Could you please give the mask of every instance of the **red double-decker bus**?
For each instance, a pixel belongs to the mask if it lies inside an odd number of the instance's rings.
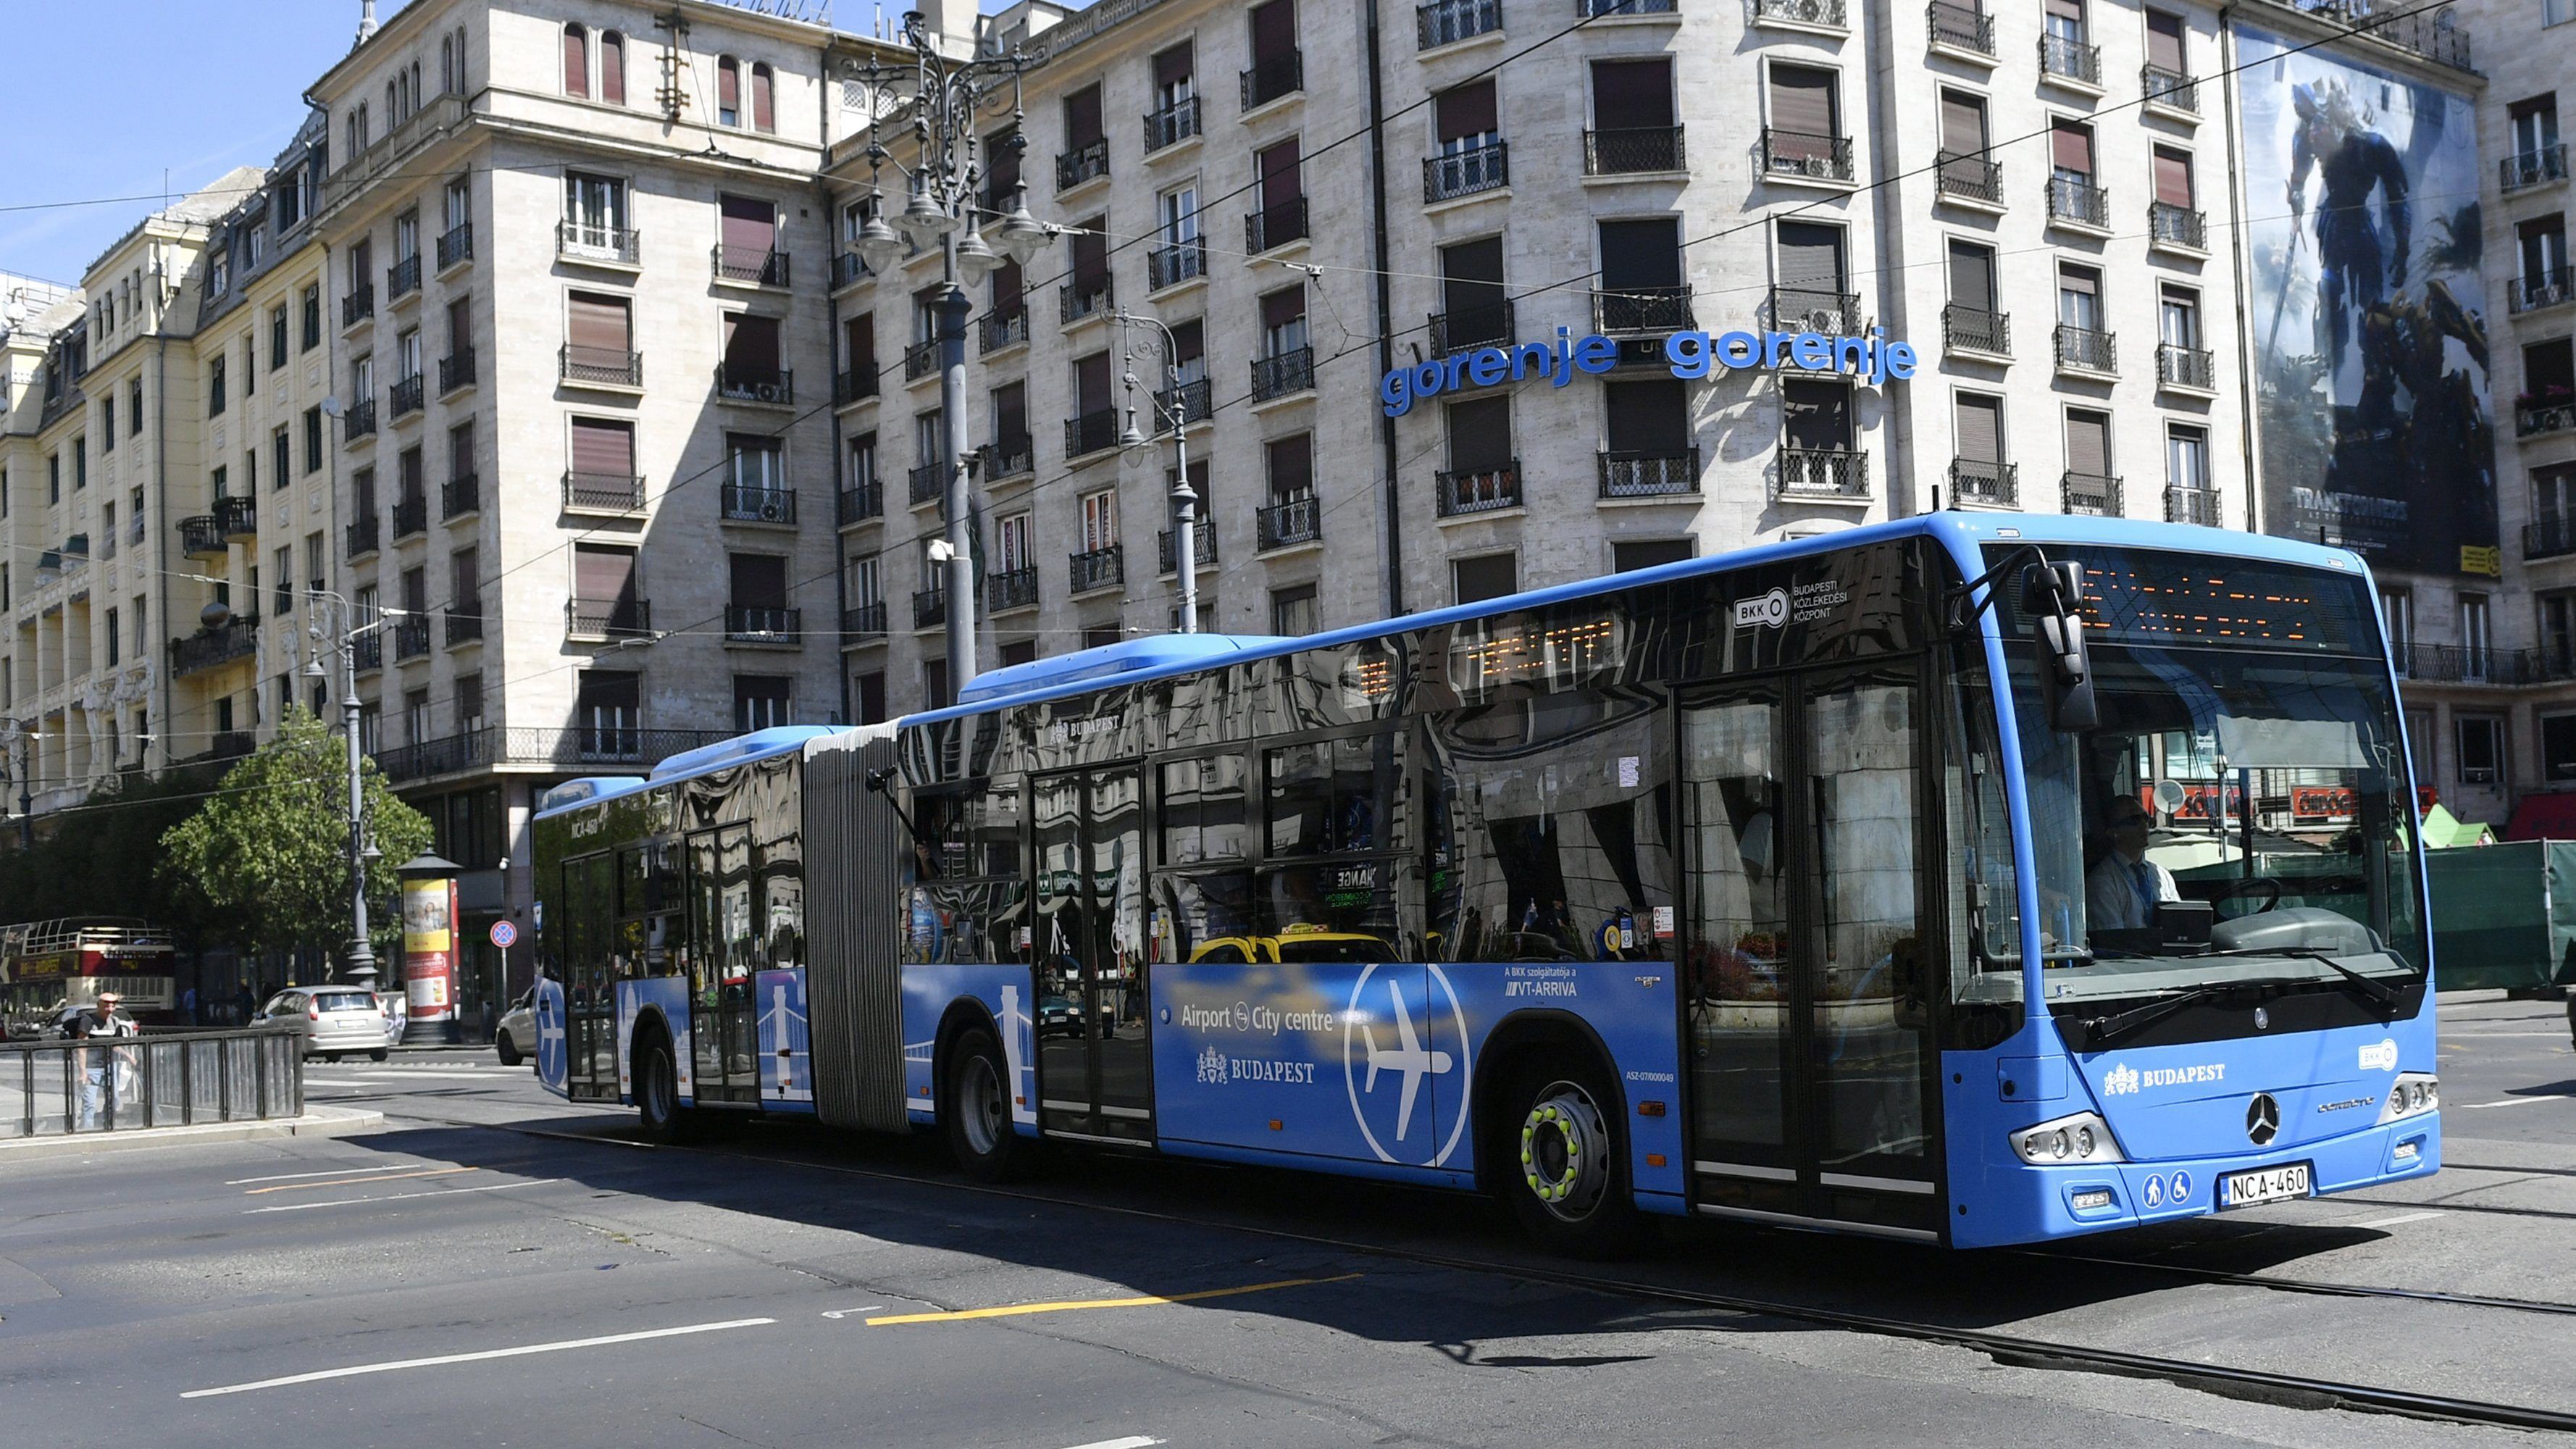
[[[43,1027],[64,1006],[89,1006],[103,990],[120,994],[126,1014],[143,1024],[175,1022],[174,953],[167,933],[138,919],[118,917],[74,917],[24,923],[0,928],[0,1012],[14,1032]]]

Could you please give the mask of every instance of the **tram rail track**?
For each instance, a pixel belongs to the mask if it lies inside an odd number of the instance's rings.
[[[2047,1340],[2001,1332],[1424,1249],[1224,1218],[1193,1216],[1021,1187],[968,1182],[937,1175],[785,1157],[706,1144],[672,1145],[528,1126],[389,1112],[388,1118],[646,1151],[672,1150],[1095,1212],[1178,1226],[1211,1228],[1352,1254],[1616,1296],[1802,1323],[1874,1336],[1967,1349],[2009,1365],[2157,1380],[2192,1390],[2299,1409],[2339,1408],[2463,1424],[2576,1434],[2576,1411],[2506,1403]],[[2552,1314],[2576,1314],[2576,1305],[2276,1278],[2117,1259],[2077,1257],[2075,1261],[2327,1296],[2385,1298]],[[2032,1250],[2023,1256],[2065,1258]]]

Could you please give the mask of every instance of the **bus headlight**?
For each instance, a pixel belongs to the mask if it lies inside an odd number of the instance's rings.
[[[2097,1114],[2086,1112],[2045,1122],[2010,1134],[2016,1153],[2026,1163],[2050,1165],[2062,1163],[2103,1164],[2125,1161],[2105,1123]]]
[[[2401,1073],[2394,1082],[2378,1119],[2381,1125],[2437,1111],[2439,1106],[2438,1077],[2428,1073]]]

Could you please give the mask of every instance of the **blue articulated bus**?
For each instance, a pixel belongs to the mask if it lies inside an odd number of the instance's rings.
[[[1138,640],[984,673],[953,707],[866,729],[772,728],[668,760],[648,778],[581,779],[554,790],[537,818],[542,1080],[575,1100],[630,1103],[663,1135],[727,1112],[808,1113],[847,1127],[938,1130],[971,1172],[1003,1176],[1042,1138],[1494,1192],[1553,1248],[1606,1251],[1654,1214],[1701,1214],[1968,1246],[2026,1242],[2363,1187],[2436,1170],[2440,1139],[2426,899],[2400,711],[2368,572],[2352,554],[2277,539],[2118,520],[1946,512],[1294,639],[1193,635]]]

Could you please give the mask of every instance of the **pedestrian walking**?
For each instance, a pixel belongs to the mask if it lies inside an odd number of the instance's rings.
[[[248,1025],[257,1010],[257,998],[250,984],[246,981],[241,984],[237,996],[237,1025]]]
[[[95,1130],[115,1107],[132,1094],[135,1069],[131,1048],[100,1044],[82,1048],[83,1085],[81,1107],[81,1130]],[[119,1010],[121,997],[111,990],[99,994],[91,1010],[75,1018],[71,1032],[75,1039],[88,1043],[108,1043],[117,1039],[139,1037],[139,1027]]]
[[[193,984],[183,989],[180,1000],[180,1009],[183,1022],[191,1026],[197,1025],[197,990]]]

